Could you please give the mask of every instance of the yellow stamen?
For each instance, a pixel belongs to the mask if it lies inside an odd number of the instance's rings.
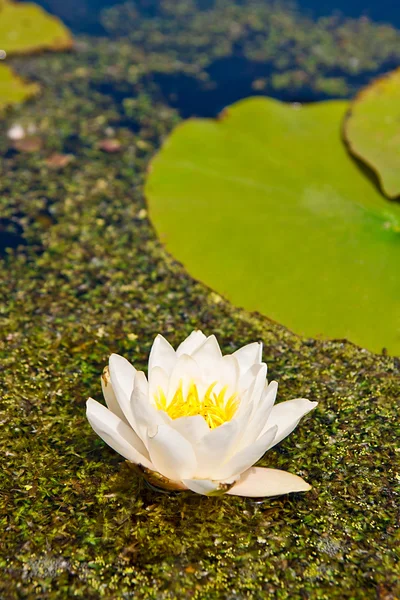
[[[215,428],[224,423],[232,419],[238,407],[239,402],[236,393],[227,398],[226,397],[228,386],[223,387],[217,395],[213,390],[217,382],[213,382],[208,388],[201,399],[195,382],[191,382],[185,398],[183,392],[182,380],[169,404],[163,390],[159,387],[155,399],[157,409],[165,411],[172,419],[176,419],[180,417],[201,415],[204,418],[211,429]]]

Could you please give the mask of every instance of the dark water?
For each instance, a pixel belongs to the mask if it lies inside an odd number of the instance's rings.
[[[302,12],[315,17],[328,16],[338,12],[347,17],[354,17],[367,16],[373,21],[389,23],[400,28],[400,2],[395,0],[300,0],[296,4]],[[76,32],[81,32],[97,34],[104,32],[100,23],[100,14],[104,8],[122,3],[120,0],[35,0],[49,11],[59,16]],[[200,2],[205,2],[208,0],[200,0]],[[142,5],[143,0],[139,0]],[[268,0],[264,0],[267,5]]]
[[[300,8],[311,11],[314,16],[320,16],[329,15],[337,11],[341,12],[344,16],[351,17],[368,16],[371,20],[390,23],[400,28],[400,3],[396,0],[337,0],[333,3],[332,0],[301,0],[298,4]]]

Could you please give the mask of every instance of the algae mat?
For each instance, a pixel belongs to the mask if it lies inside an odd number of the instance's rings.
[[[194,277],[206,283],[237,305],[260,312],[301,334],[316,337],[346,338],[377,353],[385,347],[393,354],[400,354],[400,206],[385,199],[348,155],[340,136],[341,124],[349,104],[342,101],[331,101],[300,108],[264,98],[243,100],[225,110],[218,120],[190,120],[177,127],[153,161],[146,188],[151,218],[163,243]]]
[[[24,59],[24,74],[38,81],[46,92],[36,101],[19,106],[0,120],[4,133],[17,119],[40,127],[43,150],[30,154],[9,151],[7,136],[0,135],[0,211],[2,218],[19,219],[28,245],[0,258],[0,453],[3,462],[0,472],[0,598],[54,600],[79,597],[85,600],[186,600],[192,594],[194,600],[266,600],[386,600],[400,595],[398,527],[399,507],[399,400],[400,360],[376,355],[347,343],[304,340],[264,317],[233,308],[194,280],[164,250],[146,216],[142,185],[149,160],[176,123],[179,116],[161,100],[153,79],[160,64],[131,44],[92,39],[75,54],[45,54]],[[262,465],[297,472],[314,486],[308,494],[276,498],[260,504],[239,497],[205,498],[189,494],[167,495],[149,490],[126,466],[123,460],[94,434],[84,416],[87,395],[101,399],[100,373],[111,351],[127,356],[139,368],[146,368],[149,349],[155,334],[161,331],[175,346],[196,326],[219,337],[224,352],[231,352],[248,341],[262,340],[270,377],[278,380],[280,400],[303,396],[320,402],[314,414],[262,461]],[[129,113],[118,98],[99,90],[98,81],[108,81],[113,88],[126,90],[130,65],[139,65],[144,75],[128,85],[136,108]],[[108,123],[121,143],[121,152],[111,155],[98,148]],[[49,169],[45,161],[51,152],[73,153],[76,159],[60,170]],[[48,207],[54,224],[43,229],[37,220]],[[174,63],[174,55],[166,53],[164,58]]]

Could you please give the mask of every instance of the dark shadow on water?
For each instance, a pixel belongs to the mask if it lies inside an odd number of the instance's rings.
[[[6,218],[0,218],[0,257],[4,257],[11,251],[18,250],[20,251],[29,246],[30,250],[37,254],[41,254],[43,248],[41,234],[46,231],[56,223],[55,218],[48,209],[44,209],[33,215],[28,215],[20,211],[16,212],[11,216]]]
[[[175,74],[155,73],[154,82],[158,88],[161,95],[160,99],[177,109],[183,118],[188,118],[193,116],[211,118],[215,117],[227,106],[248,96],[269,96],[285,102],[308,103],[331,99],[336,97],[317,90],[310,85],[305,85],[301,88],[293,89],[289,87],[278,91],[267,81],[272,73],[271,65],[267,63],[252,61],[245,58],[232,56],[220,59],[212,63],[207,70],[208,79],[204,81],[197,77],[184,74]],[[366,85],[375,77],[393,69],[397,65],[387,62],[379,71],[367,72],[350,77],[338,69],[334,69],[325,75],[330,78],[345,77],[354,93]],[[262,83],[262,88],[258,87],[257,83]]]
[[[257,63],[241,57],[228,57],[214,61],[207,70],[208,79],[204,81],[194,76],[183,74],[173,74],[155,73],[154,82],[159,89],[162,99],[179,111],[180,115],[184,118],[195,116],[214,118],[222,111],[224,107],[248,96],[265,94],[265,90],[256,91],[253,86],[253,81],[268,76],[270,72],[270,66],[264,63]]]
[[[7,252],[7,250],[12,250],[17,248],[20,246],[26,246],[27,242],[24,236],[24,232],[23,228],[18,221],[12,218],[0,218],[0,256],[4,256]]]
[[[250,96],[268,96],[284,102],[309,103],[338,98],[336,96],[320,91],[311,79],[301,87],[278,89],[271,84],[271,76],[274,72],[270,63],[249,60],[242,56],[230,56],[213,61],[204,72],[206,78],[181,72],[172,73],[154,72],[142,82],[151,95],[153,100],[174,107],[184,119],[192,117],[216,118],[225,107]],[[131,117],[125,114],[123,107],[124,100],[135,95],[134,87],[126,82],[109,80],[93,83],[93,88],[119,106],[121,117],[120,126],[126,126],[136,132],[140,129]],[[325,80],[343,78],[351,91],[348,95],[353,96],[374,78],[392,70],[398,66],[392,61],[387,61],[379,70],[350,75],[337,68],[324,73]],[[73,146],[67,150],[74,152]]]

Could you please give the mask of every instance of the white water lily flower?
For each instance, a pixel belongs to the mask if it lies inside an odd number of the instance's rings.
[[[274,381],[268,384],[266,379],[267,367],[262,361],[262,343],[252,343],[241,348],[232,354],[223,356],[214,334],[207,337],[200,331],[194,331],[176,350],[160,335],[155,338],[150,354],[148,368],[148,380],[143,372],[137,370],[123,357],[112,354],[102,377],[102,388],[108,408],[90,398],[87,403],[87,417],[94,431],[110,446],[129,461],[139,466],[151,482],[168,489],[189,489],[200,494],[211,495],[222,493],[251,497],[270,496],[309,490],[310,486],[300,477],[284,471],[252,467],[265,453],[293,431],[302,417],[318,404],[304,399],[297,399],[274,405],[278,384]]]

